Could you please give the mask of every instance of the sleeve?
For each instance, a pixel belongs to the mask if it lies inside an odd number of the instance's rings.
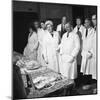
[[[35,43],[33,49],[33,50],[38,48],[39,43],[37,34],[35,37]]]
[[[61,31],[60,26],[58,25],[56,30],[57,32]]]
[[[44,34],[42,30],[39,30],[38,33],[38,40],[40,45],[42,45],[43,34]]]
[[[47,46],[45,37],[44,36],[43,43],[43,49],[42,53],[44,57],[44,58],[47,62]]]
[[[56,39],[58,45],[60,41],[60,39],[59,32],[56,32]]]
[[[26,55],[27,55],[28,48],[27,50],[28,46],[28,42],[27,43],[27,44],[24,49],[23,52],[24,57]],[[29,40],[30,34],[29,32],[28,39],[27,41]]]
[[[96,56],[96,35],[95,37],[93,33],[93,37],[91,39],[91,50],[90,48],[89,53],[93,54],[92,55],[92,56]],[[96,33],[95,32],[95,34],[96,34]]]
[[[65,35],[63,35],[62,38],[61,42],[59,46],[60,50],[60,54],[63,54],[63,49],[62,51],[63,44],[65,40]]]
[[[25,56],[27,52],[26,53],[27,49],[27,45],[24,49],[23,54]]]
[[[73,50],[71,54],[71,56],[76,57],[77,56],[80,49],[80,41],[78,35],[75,35],[74,40],[75,44],[75,48]]]

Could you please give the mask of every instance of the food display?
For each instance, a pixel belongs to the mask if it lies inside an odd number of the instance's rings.
[[[33,60],[23,57],[24,58],[19,59],[16,64],[18,66],[22,68],[25,68],[29,70],[36,69],[40,67],[40,65],[37,61]]]
[[[57,81],[62,79],[62,77],[61,76],[57,77],[51,76],[40,76],[38,77],[34,79],[33,78],[33,83],[36,89],[50,88],[50,87],[54,86]]]

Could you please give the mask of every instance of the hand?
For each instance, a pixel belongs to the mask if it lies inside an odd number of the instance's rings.
[[[46,64],[48,64],[48,60],[46,59],[45,58],[43,54],[42,55],[42,56]]]
[[[45,63],[48,64],[48,61],[45,60]]]
[[[89,51],[88,50],[87,57],[89,60],[92,56],[92,53]]]
[[[60,52],[60,48],[59,47],[55,50],[58,52]]]
[[[64,57],[63,55],[63,60],[64,60],[69,63],[72,63],[74,61],[74,57],[72,56],[67,55],[67,56]]]
[[[69,59],[69,61],[70,63],[74,61],[74,57],[70,56]]]

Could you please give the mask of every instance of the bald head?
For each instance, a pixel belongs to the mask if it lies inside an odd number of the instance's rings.
[[[66,20],[67,20],[65,15],[64,17],[63,15],[62,20],[62,24],[66,24]]]
[[[71,32],[72,28],[72,26],[70,22],[67,22],[65,26],[65,28],[67,32]]]
[[[95,13],[93,16],[92,14],[92,22],[95,27],[97,24],[97,17]]]

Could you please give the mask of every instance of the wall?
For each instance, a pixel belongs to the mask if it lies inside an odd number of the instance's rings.
[[[20,12],[38,12],[38,7],[36,2],[25,2],[19,1],[21,2],[17,1],[14,1],[13,4],[13,11]]]
[[[86,6],[88,7],[84,7],[84,11],[85,17],[87,17],[91,18],[92,15],[97,13],[97,7],[95,6]]]
[[[43,20],[51,19],[53,21],[54,25],[54,29],[56,30],[57,25],[61,23],[61,20],[62,16],[66,16],[67,18],[67,20],[72,20],[72,6],[66,5],[54,4],[42,3],[38,6],[40,6],[40,19]]]
[[[50,19],[56,18],[60,18],[65,15],[70,19],[71,17],[72,19],[72,7],[67,5],[62,5],[64,6],[57,4],[59,5],[55,4],[40,4],[40,11],[41,19],[42,19],[46,18],[44,19],[52,18]]]

